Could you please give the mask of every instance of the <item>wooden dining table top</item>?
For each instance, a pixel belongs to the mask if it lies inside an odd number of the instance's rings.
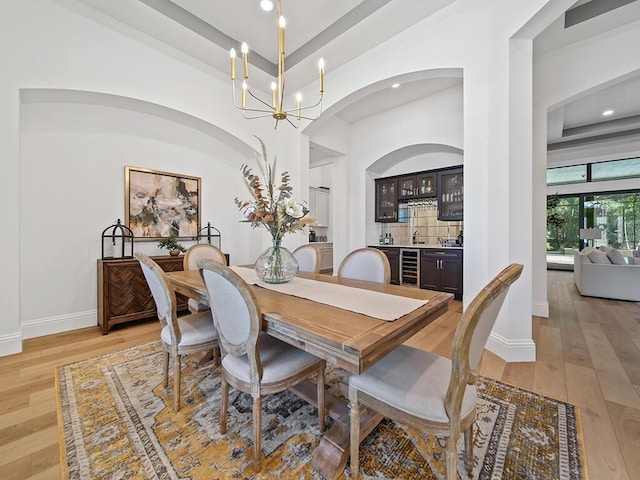
[[[386,321],[333,306],[263,288],[256,285],[250,285],[258,301],[263,317],[263,331],[353,373],[360,373],[447,311],[450,302],[453,298],[452,294],[409,287],[347,279],[329,275],[300,272],[297,276],[321,282],[327,282],[428,301],[427,303],[393,321]],[[199,270],[166,273],[175,291],[204,303],[208,303],[208,295]]]

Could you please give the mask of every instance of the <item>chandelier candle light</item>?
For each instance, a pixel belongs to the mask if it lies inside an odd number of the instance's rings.
[[[234,105],[242,111],[244,117],[248,119],[262,118],[271,116],[275,119],[274,128],[278,126],[279,120],[287,120],[293,127],[298,128],[302,119],[314,121],[320,117],[322,109],[322,102],[324,87],[324,60],[320,59],[318,64],[319,68],[319,98],[315,104],[308,106],[302,106],[302,95],[298,92],[296,96],[296,108],[284,109],[283,103],[285,84],[285,69],[284,65],[285,53],[285,32],[286,22],[285,18],[281,13],[281,0],[278,0],[278,54],[277,81],[271,82],[271,105],[256,95],[249,89],[248,55],[249,49],[247,43],[242,43],[241,48],[244,77],[241,84],[241,102],[239,106],[236,99],[236,51],[233,47],[230,51],[232,92]],[[252,108],[247,107],[247,93],[262,105]],[[311,117],[303,112],[318,108],[317,115]],[[297,122],[293,122],[289,116],[295,115]]]

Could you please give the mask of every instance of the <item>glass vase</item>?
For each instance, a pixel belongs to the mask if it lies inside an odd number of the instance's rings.
[[[280,244],[280,240],[273,240],[273,245],[264,251],[258,258],[255,263],[255,270],[258,277],[265,282],[277,284],[289,282],[297,275],[299,268],[298,262],[291,252]]]

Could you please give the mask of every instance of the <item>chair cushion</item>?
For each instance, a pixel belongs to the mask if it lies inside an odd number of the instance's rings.
[[[627,263],[624,257],[618,249],[612,248],[608,248],[605,252],[612,264],[621,265],[626,265]]]
[[[592,264],[611,264],[611,262],[609,258],[605,252],[600,250],[595,250],[590,252],[589,251],[588,257]]]
[[[262,384],[278,382],[293,376],[303,369],[321,361],[320,359],[304,351],[290,345],[262,332],[258,339],[258,344],[260,359],[263,369]],[[238,356],[226,355],[222,361],[222,367],[231,375],[245,382],[250,382],[248,359],[246,355]]]
[[[178,348],[191,346],[211,342],[217,339],[217,335],[211,314],[211,312],[204,312],[178,317],[178,322],[181,333],[181,339]],[[171,338],[168,325],[161,330],[161,340],[166,344],[171,345]]]
[[[351,376],[349,382],[359,390],[393,407],[422,419],[443,423],[450,422],[443,404],[450,380],[452,365],[450,360],[432,353],[401,345],[361,374]],[[461,418],[471,413],[476,403],[477,395],[475,386],[467,386],[463,399]]]

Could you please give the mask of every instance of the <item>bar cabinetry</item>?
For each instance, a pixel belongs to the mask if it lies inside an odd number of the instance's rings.
[[[436,177],[435,173],[428,174],[420,174],[408,175],[399,177],[398,182],[398,199],[414,199],[432,197],[436,195]]]
[[[457,168],[438,172],[438,220],[447,221],[456,221],[463,220],[463,207],[464,193],[463,168]]]
[[[390,283],[396,285],[400,285],[400,248],[390,247],[387,248],[383,247],[378,247],[374,247],[377,248],[383,252],[387,257],[389,261],[391,269],[391,278]]]
[[[397,178],[384,178],[375,180],[375,222],[398,222],[397,189]]]
[[[428,249],[422,249],[420,257],[420,287],[424,289],[442,291],[454,294],[456,299],[460,300],[462,297],[463,280],[462,276],[463,272],[463,249],[447,248],[440,249],[430,248]]]
[[[98,282],[98,325],[102,328],[102,333],[106,335],[113,325],[156,316],[156,310],[154,301],[138,261],[132,257],[122,259],[112,259],[98,260],[97,268]],[[155,256],[151,259],[157,262],[162,269],[167,272],[183,270],[183,256]],[[187,297],[177,294],[177,311],[187,310]]]

